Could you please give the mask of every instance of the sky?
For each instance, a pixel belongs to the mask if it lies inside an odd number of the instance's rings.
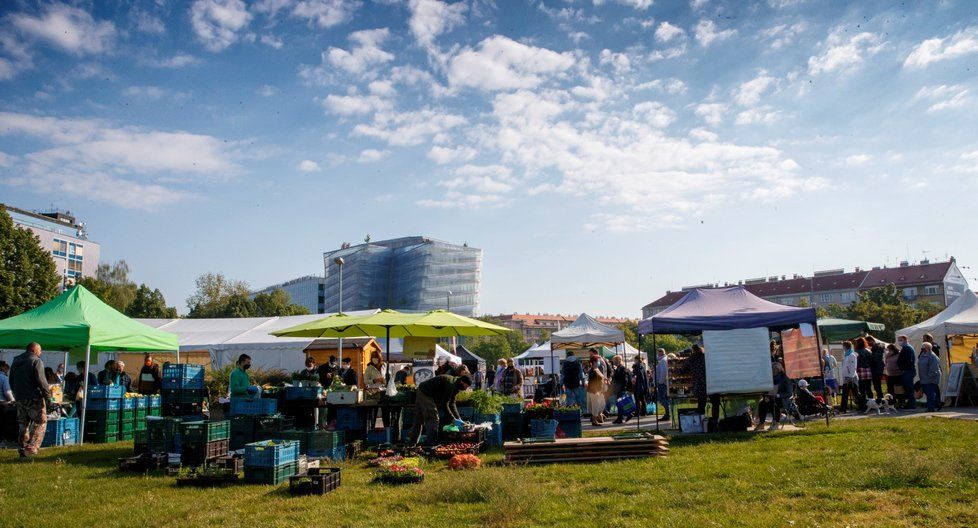
[[[873,2],[661,0],[525,1],[217,0],[71,3],[8,1],[0,7],[0,201],[30,210],[58,207],[72,211],[102,246],[102,261],[127,260],[136,280],[159,288],[183,314],[197,274],[217,271],[258,288],[322,270],[321,253],[347,243],[420,234],[484,249],[480,311],[638,316],[642,305],[685,285],[912,261],[955,256],[972,282],[978,251],[968,235],[978,230],[975,202],[978,183],[978,2]]]

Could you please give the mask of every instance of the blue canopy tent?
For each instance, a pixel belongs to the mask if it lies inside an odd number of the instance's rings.
[[[700,334],[705,330],[732,330],[764,327],[772,331],[779,331],[798,327],[803,324],[811,324],[814,330],[817,323],[815,308],[792,307],[771,302],[754,295],[741,286],[721,288],[699,288],[691,290],[681,299],[663,311],[638,323],[638,337],[641,345],[642,336],[651,334],[654,348],[656,334]],[[816,331],[817,351],[822,350]],[[818,353],[820,370],[823,369],[821,353]]]

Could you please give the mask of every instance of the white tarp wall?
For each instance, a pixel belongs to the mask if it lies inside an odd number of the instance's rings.
[[[514,358],[514,360],[519,368],[534,367],[538,366],[543,367],[545,374],[560,373],[560,369],[561,361],[566,358],[566,351],[562,350],[555,350],[551,351],[551,344],[549,341],[542,344],[532,346],[525,351]],[[551,354],[553,359],[551,364]]]
[[[767,328],[752,328],[723,331],[703,331],[706,362],[707,392],[711,394],[752,393],[767,392],[773,388],[773,381],[769,342],[769,332]]]

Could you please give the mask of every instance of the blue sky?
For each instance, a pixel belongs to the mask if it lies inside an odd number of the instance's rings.
[[[320,254],[344,242],[423,234],[484,249],[482,312],[535,311],[637,316],[640,306],[681,285],[882,264],[955,255],[964,266],[978,261],[978,252],[968,235],[976,231],[978,4],[971,2],[666,1],[662,0],[487,2],[294,0],[158,2],[4,2],[0,16],[0,200],[28,209],[56,206],[75,212],[103,248],[103,260],[127,259],[137,279],[159,287],[181,312],[198,273],[216,270],[259,287],[321,270]]]

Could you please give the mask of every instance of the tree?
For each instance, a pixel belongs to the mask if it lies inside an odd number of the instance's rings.
[[[126,316],[138,318],[174,318],[178,317],[175,307],[167,307],[165,299],[163,295],[159,289],[150,290],[146,284],[141,284],[136,291],[133,301],[125,312]]]
[[[0,319],[14,316],[43,304],[57,295],[60,281],[53,258],[41,245],[38,237],[28,229],[15,226],[7,211],[0,207]]]
[[[628,321],[618,325],[618,328],[623,331],[627,343],[635,347],[638,347],[638,326],[636,321]]]
[[[550,340],[552,335],[552,334],[549,330],[543,329],[545,330],[541,330],[539,337],[540,343],[544,343]]]
[[[501,359],[513,357],[513,353],[508,340],[503,336],[492,336],[487,338],[481,338],[472,346],[472,352],[486,361],[487,365],[492,365],[499,359]]]
[[[270,293],[260,293],[255,296],[253,300],[256,307],[257,316],[281,316],[304,315],[309,313],[308,309],[301,305],[293,304],[290,296],[282,288],[277,288]]]
[[[886,341],[892,342],[895,338],[895,332],[918,323],[934,315],[940,311],[939,307],[931,303],[921,303],[915,307],[906,302],[898,292],[894,285],[889,285],[859,293],[858,300],[848,307],[846,316],[851,319],[882,323],[887,327],[877,336]]]
[[[135,283],[129,280],[130,269],[125,260],[119,260],[113,264],[103,263],[99,264],[94,277],[84,277],[77,282],[82,285],[98,297],[104,302],[124,314],[135,299],[137,287]]]
[[[654,346],[652,336],[648,335],[643,338],[643,343],[642,350],[648,354],[650,358],[655,356],[657,347],[665,349],[667,353],[675,353],[691,347],[694,341],[690,336],[664,334],[662,335],[656,335]]]

